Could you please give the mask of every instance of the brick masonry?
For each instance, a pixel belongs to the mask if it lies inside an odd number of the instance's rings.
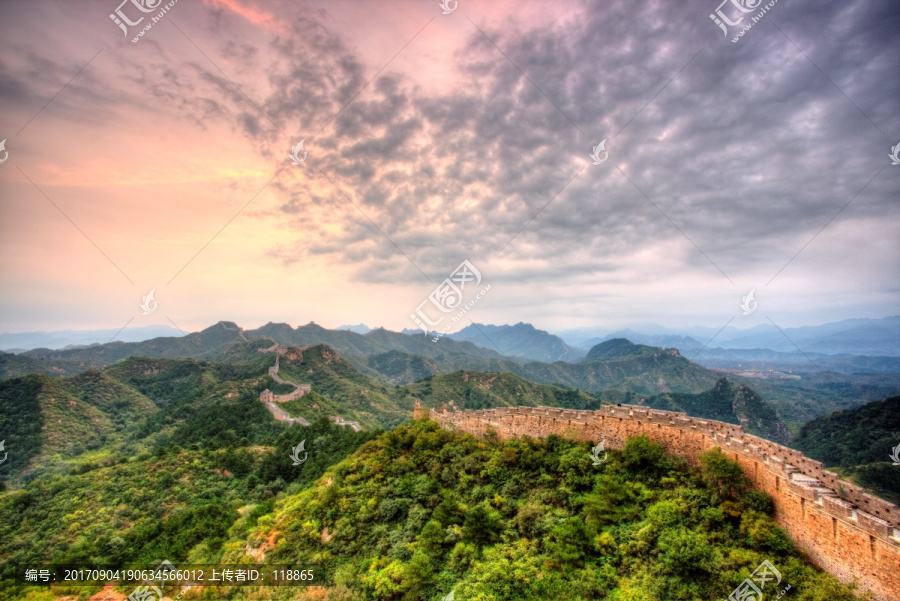
[[[806,457],[800,452],[746,433],[741,426],[689,417],[684,413],[655,410],[629,405],[603,406],[598,412],[542,407],[520,407],[458,412],[430,409],[427,416],[445,428],[480,434],[491,428],[502,438],[529,436],[538,438],[553,434],[593,442],[606,441],[605,448],[621,449],[630,436],[645,435],[671,452],[684,455],[690,464],[699,464],[699,453],[719,446],[725,454],[739,463],[755,487],[771,495],[775,503],[775,520],[816,565],[845,582],[856,581],[861,589],[870,591],[881,601],[900,601],[900,507],[868,494],[859,487],[841,479],[819,462]],[[426,413],[417,403],[416,417],[425,417]]]

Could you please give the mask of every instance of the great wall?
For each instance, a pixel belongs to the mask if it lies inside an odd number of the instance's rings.
[[[629,405],[605,406],[596,411],[573,410],[543,407],[513,407],[461,412],[431,409],[426,411],[416,402],[415,418],[428,417],[447,429],[459,430],[479,435],[492,428],[501,439],[529,436],[539,438],[553,434],[593,442],[606,441],[606,448],[621,449],[630,436],[645,435],[671,452],[685,456],[689,463],[696,465],[702,452],[717,447],[739,463],[756,488],[766,492],[774,499],[776,521],[817,566],[845,582],[856,581],[862,590],[871,591],[879,601],[900,601],[900,507],[866,493],[862,488],[841,479],[822,464],[805,456],[800,452],[746,433],[741,426],[690,417],[686,414]]]
[[[285,395],[276,395],[271,391],[266,389],[260,393],[259,400],[263,402],[276,420],[286,422],[290,425],[298,423],[304,426],[310,426],[309,422],[301,417],[291,417],[289,413],[274,404],[291,401],[301,397],[311,392],[311,384],[299,384],[283,379],[279,376],[280,362],[280,356],[284,355],[288,348],[269,338],[274,342],[273,346],[263,349],[258,349],[258,352],[275,352],[275,365],[269,368],[269,376],[277,383],[285,385],[292,385],[296,389]],[[348,427],[356,431],[361,431],[361,425],[355,421],[346,421],[340,416],[327,416],[331,422],[342,427]],[[244,332],[239,331],[242,337]],[[298,349],[302,351],[306,347]]]

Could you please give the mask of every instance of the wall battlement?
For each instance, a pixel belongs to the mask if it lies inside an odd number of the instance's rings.
[[[869,494],[800,452],[744,432],[742,426],[690,417],[685,413],[657,410],[631,405],[602,406],[598,411],[575,410],[545,407],[518,407],[463,411],[429,410],[427,416],[445,428],[480,434],[491,428],[502,438],[528,436],[539,438],[554,434],[591,442],[607,441],[606,448],[621,449],[630,436],[644,435],[663,445],[668,451],[684,455],[689,462],[696,465],[702,452],[717,446],[727,455],[738,462],[755,487],[770,494],[775,502],[775,519],[815,564],[846,582],[856,580],[863,589],[872,591],[880,600],[900,600],[900,507]],[[417,406],[416,417],[423,417],[425,412]]]

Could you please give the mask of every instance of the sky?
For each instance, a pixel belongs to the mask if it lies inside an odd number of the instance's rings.
[[[900,169],[889,156],[900,140],[900,5],[896,0],[703,0],[503,1],[449,0],[313,2],[244,0],[6,0],[0,4],[0,200],[0,332],[130,327],[164,324],[192,332],[226,319],[251,329],[271,321],[329,326],[362,323],[401,331],[426,318],[438,330],[525,321],[548,331],[652,322],[667,326],[791,327],[900,314]]]

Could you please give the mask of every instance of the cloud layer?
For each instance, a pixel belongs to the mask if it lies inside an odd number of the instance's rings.
[[[103,317],[133,313],[131,298],[167,281],[169,313],[193,328],[227,318],[253,325],[267,321],[346,323],[408,327],[408,312],[465,258],[476,264],[493,288],[473,318],[483,322],[531,321],[547,329],[597,324],[615,326],[637,321],[716,326],[739,314],[740,297],[754,287],[762,309],[782,326],[897,313],[900,308],[900,169],[886,156],[900,138],[900,64],[894,33],[900,29],[900,8],[889,0],[821,5],[781,0],[735,44],[708,19],[715,2],[487,3],[464,0],[447,16],[432,2],[304,4],[234,0],[176,4],[137,44],[128,41],[97,2],[18,2],[0,6],[0,121],[12,159],[0,167],[3,222],[3,331],[107,325]],[[610,158],[596,166],[587,155],[604,138]],[[303,138],[308,159],[294,166],[287,153]],[[763,311],[739,325],[766,322]]]

